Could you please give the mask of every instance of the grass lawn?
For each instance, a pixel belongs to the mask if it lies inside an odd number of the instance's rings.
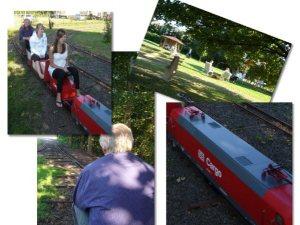
[[[35,122],[41,120],[42,105],[39,98],[42,88],[40,84],[35,84],[31,81],[36,78],[27,76],[32,76],[28,68],[24,66],[20,58],[19,59],[15,52],[9,52],[8,55],[8,113],[8,134],[30,134],[35,133],[38,125]],[[27,87],[31,87],[31,91],[29,92]]]
[[[37,217],[39,222],[39,220],[43,220],[45,219],[51,215],[51,210],[48,205],[46,201],[52,199],[57,199],[59,196],[59,191],[55,186],[57,183],[58,178],[66,174],[66,170],[59,168],[46,164],[46,161],[44,157],[38,155],[37,162],[37,204]]]
[[[204,71],[205,65],[203,62],[190,58],[188,58],[184,55],[180,54],[180,63],[176,75],[172,77],[171,81],[166,81],[163,79],[159,79],[165,77],[166,66],[169,65],[172,59],[169,52],[161,47],[157,44],[148,40],[144,40],[141,50],[137,59],[136,72],[138,76],[137,80],[150,87],[155,91],[172,96],[176,96],[177,93],[182,92],[188,93],[193,100],[240,101],[263,102],[269,102],[271,99],[271,94],[267,91],[261,88],[258,88],[244,82],[240,82],[235,84],[225,81],[216,79],[206,76]],[[224,72],[218,68],[214,68],[215,73],[221,74]]]
[[[54,26],[52,30],[46,29],[47,36],[54,35],[57,29],[62,28],[67,31],[69,42],[78,45],[85,49],[97,54],[101,55],[111,60],[111,43],[107,43],[104,39],[105,29],[105,20],[85,20],[81,21],[68,19],[57,19],[53,18]],[[32,23],[34,28],[36,23],[43,23],[48,28],[48,17],[35,17]],[[11,30],[18,30],[22,23],[23,19],[19,17],[15,16],[15,21],[14,26],[9,29]]]

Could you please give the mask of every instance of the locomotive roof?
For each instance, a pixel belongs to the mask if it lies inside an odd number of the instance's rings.
[[[100,107],[96,106],[92,107],[86,102],[83,102],[80,107],[83,111],[87,113],[87,115],[93,119],[107,134],[110,134],[111,132],[111,110],[109,110],[106,106],[101,103],[99,103],[100,105]]]
[[[184,108],[178,119],[178,123],[203,145],[221,162],[246,184],[262,197],[268,188],[279,186],[282,182],[270,176],[265,177],[265,179],[262,178],[262,173],[270,164],[277,165],[277,164],[243,140],[221,125],[209,116],[205,114],[205,119],[203,120],[198,117],[198,119],[191,119],[188,113]]]

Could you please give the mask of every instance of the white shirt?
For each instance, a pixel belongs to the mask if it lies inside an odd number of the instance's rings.
[[[40,38],[39,39],[37,35],[35,30],[29,40],[30,45],[31,55],[35,54],[39,56],[44,57],[47,51],[47,38],[45,33],[42,34],[44,35]]]
[[[54,53],[53,56],[53,63],[57,66],[61,67],[65,67],[67,63],[67,58],[68,54],[67,45],[65,50],[64,53]],[[48,70],[51,75],[51,77],[53,72],[56,68],[49,66]]]

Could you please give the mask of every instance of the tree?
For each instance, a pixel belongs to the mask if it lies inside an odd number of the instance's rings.
[[[186,29],[186,34],[190,36],[192,40],[196,40],[200,43],[197,47],[197,52],[208,52],[210,55],[213,52],[222,52],[226,61],[225,63],[234,70],[241,69],[243,64],[244,60],[249,59],[256,61],[262,61],[266,63],[266,67],[261,69],[259,74],[249,69],[247,76],[249,80],[261,79],[266,82],[268,86],[273,87],[275,86],[291,47],[290,43],[284,41],[242,25],[194,7],[176,0],[160,0],[153,16],[154,20],[163,20],[167,23],[172,21],[176,23],[177,26],[184,26]]]

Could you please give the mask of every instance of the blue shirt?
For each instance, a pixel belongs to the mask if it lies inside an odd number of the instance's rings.
[[[83,210],[88,211],[89,215],[89,225],[154,225],[154,171],[153,167],[144,162],[132,153],[122,153],[108,154],[98,159],[85,167],[81,173],[74,192],[73,199],[75,205]]]
[[[33,27],[32,26],[24,27],[26,26],[21,26],[19,30],[19,40],[23,40],[23,37],[31,37],[34,31]]]

